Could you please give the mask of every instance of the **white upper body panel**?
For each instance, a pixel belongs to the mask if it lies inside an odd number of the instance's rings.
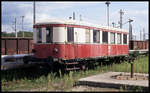
[[[85,29],[81,28],[74,28],[74,42],[81,43],[85,43]]]
[[[82,21],[72,20],[58,19],[46,19],[48,20],[44,20],[40,21],[34,25],[48,24],[68,24],[77,25],[86,26],[99,28],[112,30],[124,32],[128,32],[128,30],[117,28],[109,26],[101,26],[103,25],[93,24],[88,22]]]
[[[67,32],[65,28],[66,27],[54,27],[53,30],[53,42],[66,42],[67,40]]]
[[[128,30],[127,30],[116,28],[106,26],[102,26],[94,24],[89,23],[87,22],[72,20],[48,20],[44,21],[42,23],[42,21],[35,24],[36,25],[54,24],[70,24],[74,25],[85,26],[99,28],[106,29],[107,31],[107,29],[115,31],[126,32],[128,33]],[[86,35],[86,33],[87,29],[83,28],[78,28],[74,27],[74,43],[87,43],[87,40],[89,40],[88,44],[89,43],[93,43],[93,29],[89,29],[89,36]],[[63,43],[68,42],[67,39],[67,28],[65,27],[53,27],[53,43],[58,43],[56,42]],[[42,27],[42,43],[47,43],[46,40],[46,27]],[[37,31],[36,33],[35,29],[34,27],[34,43],[38,42],[37,41],[37,33],[36,35]],[[104,43],[102,41],[102,33],[103,33],[100,29],[99,37],[100,35],[100,44]],[[110,44],[110,32],[108,32],[108,44]],[[117,35],[115,32],[115,44],[117,44]],[[121,41],[123,45],[123,33],[121,33]],[[128,40],[128,34],[127,36],[127,42]],[[85,38],[88,37],[89,37],[89,39]]]

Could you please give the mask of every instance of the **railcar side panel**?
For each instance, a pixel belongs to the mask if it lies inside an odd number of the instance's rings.
[[[35,53],[35,57],[40,58],[47,58],[49,53],[50,54],[51,54],[50,50],[51,52],[51,48],[50,49],[49,45],[41,44],[43,45],[39,44],[36,44],[35,47],[36,52]],[[54,46],[51,45],[52,48]]]
[[[121,55],[128,54],[128,49],[129,49],[128,45],[117,45],[116,49],[117,53],[117,55]]]
[[[72,44],[66,44],[65,47],[65,57],[66,55],[65,59],[74,59],[75,58],[75,54],[74,47],[76,47]]]
[[[36,49],[35,57],[40,58],[48,58],[50,56],[54,58],[66,58],[64,57],[69,55],[65,55],[65,51],[66,53],[65,49],[65,45],[63,44],[38,44],[36,45],[35,46],[35,51]],[[59,52],[54,52],[55,47],[58,51]],[[70,48],[69,45],[68,47]]]
[[[37,44],[36,43],[35,48],[37,51],[36,50],[35,56],[38,58],[48,58],[50,56],[54,58],[70,59],[81,58],[93,58],[103,56],[112,56],[119,55],[128,54],[128,45],[110,45],[111,47],[109,55],[108,52],[108,45],[102,44],[75,44],[77,45],[73,44]],[[53,49],[57,49],[58,51],[57,53],[53,51],[55,50]]]
[[[110,47],[110,55],[112,56],[117,55],[117,46],[119,45],[110,45],[111,49]]]

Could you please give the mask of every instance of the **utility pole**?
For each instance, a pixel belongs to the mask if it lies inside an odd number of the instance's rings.
[[[75,12],[73,12],[73,20],[75,20]]]
[[[24,36],[24,16],[20,16],[22,17],[22,26],[23,38]]]
[[[143,41],[145,41],[145,29],[143,27]]]
[[[142,40],[142,34],[140,29],[140,40]]]
[[[106,1],[106,3],[105,3],[107,6],[107,24],[109,27],[109,7],[110,1]]]
[[[115,27],[115,23],[113,21],[112,23],[113,27]]]
[[[35,13],[36,15],[35,10],[35,0],[33,3],[33,18],[34,16],[33,20],[33,24],[35,24],[36,23],[35,18],[36,17]]]
[[[119,21],[120,25],[120,28],[122,28],[122,15],[125,13],[121,10],[123,9],[120,9],[120,23]]]
[[[82,15],[80,15],[80,21],[82,21]]]
[[[17,19],[15,17],[15,36],[17,39]]]
[[[129,41],[133,39],[132,36],[132,27],[131,22],[133,22],[133,20],[129,19],[128,23],[129,21]]]

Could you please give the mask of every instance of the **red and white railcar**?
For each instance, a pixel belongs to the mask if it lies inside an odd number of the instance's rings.
[[[50,58],[54,61],[78,59],[83,59],[94,58],[110,56],[117,56],[128,55],[128,31],[122,29],[104,26],[102,26],[81,21],[69,20],[47,20],[47,22],[40,22],[35,24],[34,27],[34,46],[35,52],[34,54],[36,58],[42,59],[46,59]]]

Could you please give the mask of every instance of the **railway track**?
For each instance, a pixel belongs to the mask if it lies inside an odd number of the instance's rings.
[[[2,56],[1,63],[1,70],[13,69],[16,68],[29,67],[35,65],[41,65],[46,63],[44,62],[30,62],[27,64],[26,65],[23,61],[23,57],[28,55],[29,56],[33,56],[33,54],[21,54],[17,55],[2,55],[1,58]],[[63,69],[67,71],[78,70],[82,70],[86,69],[85,64],[82,64],[85,62],[64,62],[63,67],[65,68]],[[140,52],[138,53],[142,55],[143,54],[148,54],[149,51],[147,50],[129,50],[129,53],[134,53],[136,51]]]

